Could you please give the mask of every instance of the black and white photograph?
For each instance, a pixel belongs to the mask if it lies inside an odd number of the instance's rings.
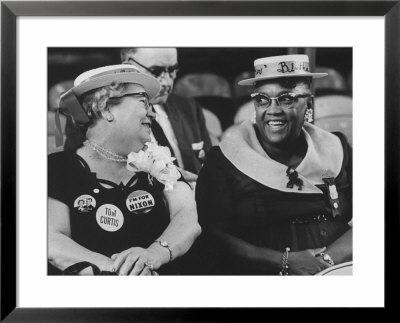
[[[385,308],[390,304],[389,290],[395,286],[391,251],[398,226],[399,149],[398,145],[399,67],[399,1],[267,1],[18,1],[8,0],[1,3],[1,255],[0,320],[12,322],[159,321],[234,321],[240,318],[235,311],[244,309],[247,321],[254,310],[318,308]]]
[[[133,47],[127,48],[48,48],[48,275],[352,275],[352,48],[215,48]]]

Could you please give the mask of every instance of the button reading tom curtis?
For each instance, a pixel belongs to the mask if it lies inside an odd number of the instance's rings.
[[[155,200],[151,194],[145,191],[141,190],[138,190],[131,193],[126,200],[126,205],[129,211],[130,211],[136,214],[145,214],[151,211],[155,204]]]
[[[111,204],[102,204],[98,209],[96,213],[96,219],[98,224],[102,229],[106,231],[113,232],[118,231],[122,227],[124,222],[124,218],[122,213],[120,209],[116,206]]]

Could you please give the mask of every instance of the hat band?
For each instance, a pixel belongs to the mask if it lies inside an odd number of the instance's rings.
[[[128,85],[126,87],[123,92],[110,89],[109,98],[116,98],[124,96],[130,94],[135,94],[146,93],[146,92],[145,88],[141,85],[136,83],[124,83]]]
[[[281,61],[283,62],[264,64],[255,65],[255,78],[280,75],[284,76],[293,75],[297,74],[302,75],[310,73],[309,62],[305,61]]]
[[[77,86],[83,84],[87,82],[103,76],[116,74],[129,73],[138,73],[140,72],[136,69],[131,67],[132,66],[127,66],[126,70],[122,68],[111,71],[106,71],[89,76],[76,84],[74,85]]]

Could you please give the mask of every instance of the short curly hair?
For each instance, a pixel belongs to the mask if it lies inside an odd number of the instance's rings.
[[[81,105],[89,118],[89,122],[82,124],[77,122],[72,118],[73,124],[80,134],[80,136],[84,137],[89,127],[98,119],[102,118],[102,112],[107,110],[116,105],[120,102],[121,98],[113,97],[118,96],[126,90],[128,83],[121,83],[115,82],[107,86],[92,90],[81,95],[78,99]]]
[[[81,104],[88,116],[92,123],[96,119],[102,118],[102,112],[106,111],[120,102],[120,98],[116,98],[115,96],[118,96],[122,93],[127,89],[128,83],[121,83],[115,82],[107,86],[92,90],[83,94],[79,99],[80,99]]]

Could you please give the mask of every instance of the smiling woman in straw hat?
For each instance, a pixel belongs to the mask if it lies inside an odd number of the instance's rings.
[[[151,275],[159,272],[172,273],[171,265],[165,265],[186,253],[200,232],[192,190],[180,177],[168,149],[150,143],[150,129],[154,115],[149,100],[157,94],[160,88],[159,83],[154,77],[142,74],[132,65],[113,65],[90,70],[78,76],[74,83],[74,87],[62,95],[60,106],[66,108],[76,124],[85,125],[87,141],[75,151],[65,151],[49,155],[48,198],[48,256],[51,266],[68,274],[88,274]]]
[[[332,265],[352,260],[352,230],[350,225],[352,216],[352,173],[351,150],[343,135],[329,133],[306,122],[307,112],[313,102],[310,87],[313,78],[324,77],[325,73],[311,73],[307,55],[286,55],[255,60],[255,78],[239,81],[240,85],[253,86],[252,98],[255,110],[255,123],[245,122],[223,140],[219,146],[212,149],[198,179],[196,194],[200,222],[204,232],[202,242],[211,266],[210,273],[229,274],[308,275],[317,273]]]

